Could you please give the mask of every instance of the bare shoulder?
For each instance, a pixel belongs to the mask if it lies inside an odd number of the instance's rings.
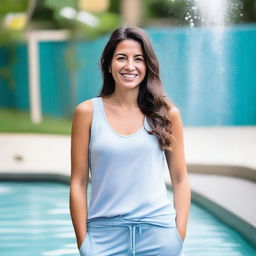
[[[170,110],[168,111],[168,115],[171,121],[176,121],[181,120],[181,114],[179,109],[176,105],[172,104]]]
[[[93,110],[93,104],[92,99],[90,99],[85,101],[84,101],[79,104],[76,106],[73,121],[73,126],[76,125],[74,126],[90,127],[92,118]]]
[[[168,113],[167,113],[170,120],[170,121],[174,121],[181,120],[181,114],[179,109],[167,96],[166,100],[169,107]]]
[[[91,99],[84,101],[77,105],[75,111],[75,113],[84,114],[92,114],[93,110],[93,106],[92,99]]]
[[[173,100],[172,102],[168,96],[165,96],[165,101],[167,104],[169,109],[167,113],[168,117],[169,120],[171,121],[176,120],[181,118],[179,109],[178,108],[174,103]]]
[[[171,122],[171,126],[172,132],[175,138],[173,146],[173,148],[180,148],[183,142],[183,124],[181,114],[179,108],[175,105],[173,104],[171,108],[169,109],[168,113],[169,119]]]

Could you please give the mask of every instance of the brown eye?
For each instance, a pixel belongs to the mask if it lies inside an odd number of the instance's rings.
[[[136,60],[135,58],[136,62],[143,62],[143,58],[136,58]]]
[[[124,61],[125,59],[125,57],[123,55],[122,57],[118,57],[117,60],[120,61]]]

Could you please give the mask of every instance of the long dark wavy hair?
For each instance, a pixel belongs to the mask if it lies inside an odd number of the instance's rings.
[[[131,39],[136,41],[141,45],[146,66],[146,74],[144,79],[139,86],[139,92],[137,100],[137,103],[141,111],[147,118],[149,124],[152,130],[146,131],[151,135],[155,135],[158,139],[161,150],[167,149],[172,150],[172,140],[174,140],[172,129],[172,122],[168,116],[168,112],[174,105],[163,92],[163,88],[161,80],[159,76],[159,64],[151,43],[145,31],[137,27],[132,27],[122,26],[112,32],[111,36],[104,49],[101,57],[100,62],[103,79],[103,85],[99,95],[100,97],[109,96],[115,91],[115,82],[109,69],[115,50],[119,42],[126,39]]]

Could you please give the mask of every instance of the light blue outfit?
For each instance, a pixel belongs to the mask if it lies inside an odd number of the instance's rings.
[[[108,121],[105,114],[103,101],[101,97],[92,98],[93,106],[93,117],[91,127],[89,150],[89,167],[91,175],[91,196],[88,209],[87,229],[87,233],[83,242],[79,250],[81,256],[126,256],[130,255],[145,256],[180,256],[182,252],[183,241],[177,229],[175,220],[176,216],[176,211],[172,203],[167,196],[167,192],[164,180],[164,173],[167,167],[164,151],[160,149],[158,141],[156,137],[148,134],[144,127],[150,131],[150,127],[145,117],[143,127],[131,135],[122,135],[113,130]]]

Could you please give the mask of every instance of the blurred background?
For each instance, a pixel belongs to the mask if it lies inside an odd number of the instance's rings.
[[[184,125],[185,147],[192,190],[193,203],[184,255],[255,255],[256,237],[256,206],[253,200],[256,195],[256,22],[256,0],[61,0],[1,0],[0,7],[0,203],[1,210],[0,215],[0,255],[78,255],[68,210],[68,186],[70,171],[70,157],[69,153],[71,125],[75,106],[81,102],[97,96],[102,84],[102,80],[99,63],[100,56],[111,32],[116,28],[124,24],[134,25],[145,29],[151,39],[160,64],[160,74],[166,94],[180,109]],[[170,182],[167,179],[168,193],[172,197]]]
[[[96,95],[101,87],[101,75],[98,63],[100,55],[111,31],[124,23],[140,26],[146,29],[151,38],[161,66],[161,76],[167,94],[175,102],[182,112],[185,125],[192,126],[233,125],[252,125],[256,124],[255,48],[256,42],[255,29],[256,13],[255,0],[220,0],[216,1],[162,0],[126,0],[105,0],[95,1],[69,0],[61,1],[55,0],[29,1],[2,0],[0,8],[1,25],[0,30],[0,98],[1,116],[5,116],[5,122],[0,122],[0,131],[28,131],[53,132],[69,134],[69,121],[71,120],[75,105]],[[49,120],[54,122],[49,126],[42,126]],[[15,126],[11,121],[15,114]],[[16,123],[17,117],[21,121]],[[57,118],[61,123],[55,122]]]

